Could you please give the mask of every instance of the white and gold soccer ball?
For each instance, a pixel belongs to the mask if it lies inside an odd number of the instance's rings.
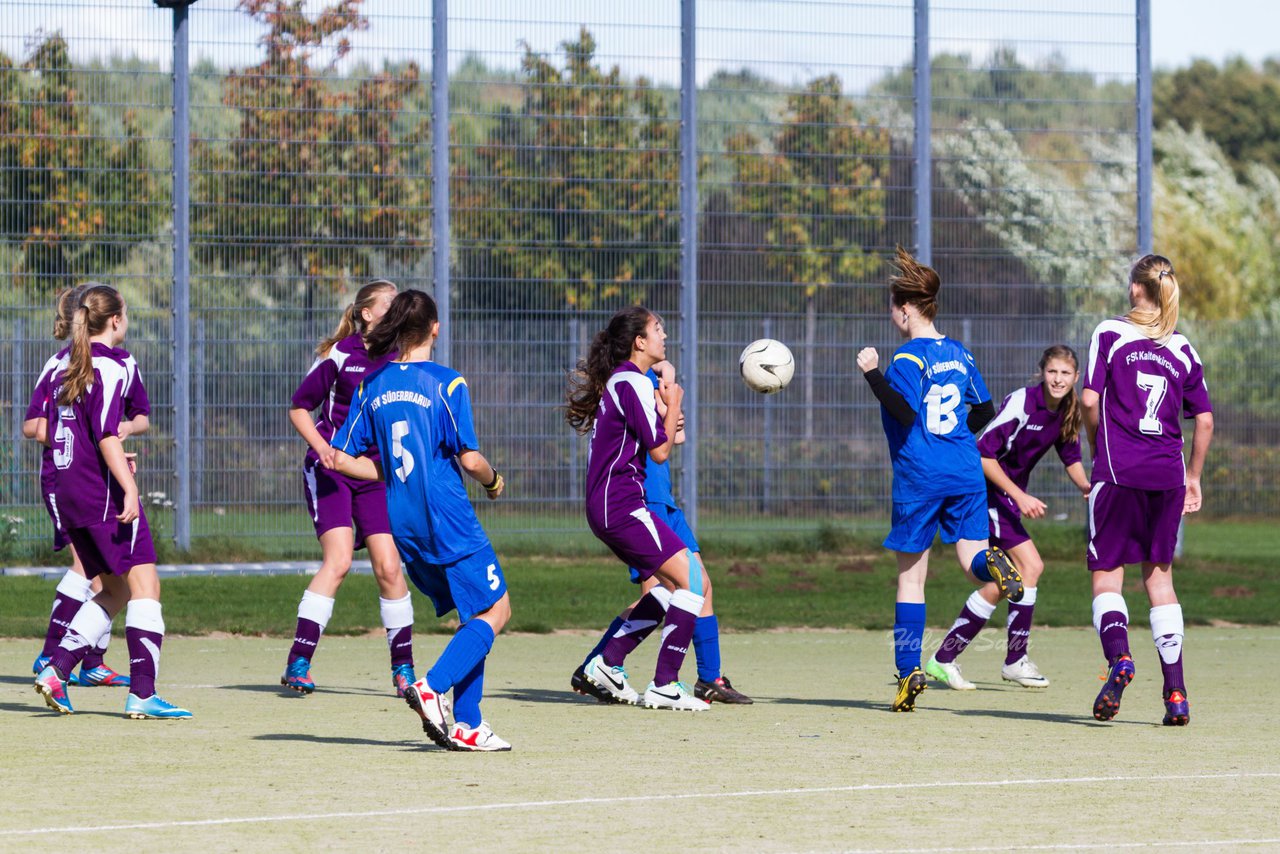
[[[742,352],[740,359],[740,373],[745,384],[753,390],[762,394],[770,394],[775,393],[786,387],[793,377],[795,365],[793,355],[787,346],[781,342],[773,339],[760,339],[748,345]]]

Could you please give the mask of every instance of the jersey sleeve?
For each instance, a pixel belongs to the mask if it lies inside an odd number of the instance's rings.
[[[1183,417],[1192,418],[1199,414],[1212,412],[1211,405],[1204,376],[1203,366],[1197,352],[1189,344],[1187,348],[1191,363],[1191,368],[1187,373],[1183,390]]]
[[[50,376],[47,372],[40,376],[34,389],[23,420],[29,421],[35,419],[47,417],[47,406],[50,394],[49,380]]]
[[[335,360],[327,355],[316,360],[293,394],[291,401],[292,407],[312,411],[321,405],[328,396],[338,376],[338,366]]]
[[[469,392],[469,388],[464,378],[458,375],[442,388],[442,398],[445,405],[446,415],[443,426],[442,443],[445,449],[455,456],[467,450],[479,450],[479,442],[475,431]]]
[[[658,417],[655,395],[650,390],[642,393],[640,388],[651,389],[653,385],[646,379],[643,383],[619,382],[616,386],[617,396],[626,422],[632,429],[646,451],[665,444],[668,439],[663,421]]]
[[[94,382],[85,392],[83,402],[88,422],[88,430],[95,445],[101,442],[104,438],[118,436],[120,423],[123,412],[124,382],[105,383],[101,373],[95,372]]]
[[[365,384],[361,383],[354,396],[347,417],[336,433],[331,441],[331,446],[351,456],[360,456],[374,444],[374,438]],[[299,405],[295,394],[295,407]]]
[[[1110,347],[1117,333],[1105,329],[1102,323],[1095,330],[1091,338],[1083,388],[1101,394],[1105,387],[1109,366],[1106,361],[1104,354]]]
[[[991,395],[986,386],[984,380],[973,356],[968,350],[964,349],[963,354],[967,364],[969,381],[966,385],[964,394],[965,402],[971,406],[981,404],[991,400]]]
[[[900,351],[895,353],[885,377],[891,387],[901,395],[913,412],[920,413],[923,397],[924,361],[910,352]]]
[[[140,371],[134,362],[133,367],[133,379],[128,388],[123,402],[125,418],[130,419],[140,415],[149,415],[151,411],[149,399]]]
[[[1024,405],[1025,397],[1014,392],[1004,399],[995,418],[978,437],[977,444],[981,456],[993,459],[997,458],[1017,429],[1024,414]]]
[[[1060,436],[1058,440],[1055,444],[1055,448],[1062,464],[1066,467],[1082,462],[1082,455],[1079,437],[1069,441],[1065,440]]]

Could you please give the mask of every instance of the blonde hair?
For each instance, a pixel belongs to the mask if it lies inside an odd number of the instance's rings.
[[[940,278],[935,270],[918,262],[913,256],[902,247],[898,245],[895,265],[898,272],[890,278],[891,298],[894,306],[901,307],[911,304],[915,304],[924,320],[932,321],[936,316],[938,309],[937,295],[941,284]]]
[[[363,310],[372,306],[380,293],[388,290],[396,291],[396,284],[384,279],[379,279],[370,282],[360,288],[353,302],[345,309],[339,322],[333,333],[318,344],[315,351],[316,355],[322,357],[326,355],[336,343],[356,333],[363,335],[367,333],[367,326],[362,315]]]
[[[74,311],[72,321],[72,343],[68,359],[68,367],[63,377],[58,396],[58,405],[69,406],[79,399],[92,383],[94,377],[91,338],[103,332],[110,320],[124,312],[124,300],[116,290],[106,285],[98,284],[85,288]]]
[[[71,335],[73,317],[85,291],[100,284],[96,282],[88,282],[63,290],[56,299],[55,317],[52,336],[58,340],[65,340]]]
[[[1140,259],[1132,268],[1129,278],[1130,282],[1139,286],[1150,305],[1131,308],[1127,315],[1128,320],[1140,329],[1149,338],[1162,344],[1166,342],[1176,329],[1179,312],[1180,290],[1171,261],[1163,256],[1149,254]]]

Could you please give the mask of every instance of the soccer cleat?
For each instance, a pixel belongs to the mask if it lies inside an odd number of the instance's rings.
[[[41,694],[49,708],[61,714],[69,715],[75,713],[66,690],[66,683],[52,666],[46,665],[37,676],[34,683],[34,687],[37,693]]]
[[[162,699],[156,694],[144,699],[130,693],[126,699],[125,714],[127,718],[138,720],[149,719],[188,719],[192,717],[192,713],[186,709],[180,708]]]
[[[316,684],[312,681],[309,671],[310,660],[299,656],[290,662],[280,680],[281,685],[304,695],[314,692]]]
[[[401,664],[392,668],[392,682],[396,698],[403,698],[405,695],[405,690],[416,681],[416,676],[412,664]]]
[[[1184,692],[1174,690],[1166,693],[1164,700],[1166,712],[1162,722],[1164,726],[1186,726],[1189,722],[1189,704]]]
[[[1002,665],[1001,674],[1003,680],[1013,682],[1028,688],[1040,688],[1047,687],[1050,683],[1048,679],[1041,674],[1037,666],[1024,654],[1020,659],[1011,664]]]
[[[709,681],[698,679],[694,687],[694,696],[699,699],[709,704],[716,701],[726,704],[753,704],[753,700],[735,689],[727,677],[722,676],[714,680]]]
[[[645,708],[693,711],[707,711],[710,707],[709,703],[695,697],[683,682],[675,681],[659,687],[651,681],[643,696],[642,703]]]
[[[483,721],[474,730],[461,723],[455,723],[452,727],[449,734],[450,749],[455,751],[474,752],[488,752],[511,751],[511,744],[502,739],[495,734],[488,723]]]
[[[119,673],[104,664],[87,670],[82,666],[78,675],[73,674],[70,679],[71,684],[86,687],[106,686],[111,687],[129,687],[131,683],[130,677]]]
[[[990,547],[986,553],[987,567],[999,589],[1000,598],[1016,603],[1022,600],[1024,593],[1024,588],[1021,576],[1016,567],[1004,551],[998,547]]]
[[[33,661],[32,670],[33,675],[39,675],[49,664],[51,660],[51,656],[40,655]]]
[[[599,653],[584,665],[584,675],[592,684],[608,693],[617,702],[635,705],[640,701],[640,695],[629,683],[627,674],[624,667],[607,665]]]
[[[583,665],[573,672],[571,679],[571,687],[574,692],[585,696],[594,697],[599,703],[614,704],[619,702],[612,694],[596,685],[586,678]]]
[[[448,726],[449,702],[447,697],[432,690],[424,678],[414,682],[405,689],[404,698],[406,702],[421,718],[424,732],[438,745],[447,749],[452,749],[452,744],[449,738]]]
[[[904,676],[899,674],[896,695],[891,707],[893,712],[913,712],[915,708],[915,700],[927,687],[927,680],[924,672],[918,666]]]
[[[1093,711],[1094,718],[1099,721],[1111,721],[1119,711],[1123,691],[1135,676],[1134,664],[1130,656],[1124,654],[1111,666],[1105,680],[1105,685],[1095,700]]]
[[[945,663],[937,661],[936,658],[931,658],[925,665],[924,672],[930,677],[945,684],[951,689],[964,691],[976,689],[976,685],[972,682],[963,677],[959,665],[953,662]]]

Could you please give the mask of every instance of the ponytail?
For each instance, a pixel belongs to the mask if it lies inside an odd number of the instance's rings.
[[[1140,329],[1149,338],[1164,345],[1176,329],[1179,314],[1180,288],[1171,262],[1167,258],[1157,255],[1146,255],[1135,264],[1128,279],[1141,288],[1148,305],[1132,307],[1127,316],[1129,321]]]
[[[386,313],[373,329],[366,335],[366,347],[370,358],[379,359],[394,351],[403,353],[430,340],[438,323],[438,310],[434,298],[422,291],[411,289],[399,293],[392,301]]]
[[[894,306],[901,307],[911,304],[916,306],[922,318],[930,322],[936,317],[938,310],[937,296],[941,283],[940,278],[935,270],[918,262],[913,256],[902,247],[898,245],[895,264],[898,272],[890,278],[891,299]]]
[[[653,313],[643,306],[631,306],[616,313],[605,328],[596,335],[589,348],[585,359],[579,361],[575,371],[570,375],[566,403],[566,420],[580,435],[588,432],[594,424],[605,385],[616,366],[630,358],[635,338],[643,336]]]
[[[84,293],[90,288],[100,286],[95,282],[88,282],[63,290],[57,297],[54,323],[52,336],[58,340],[65,340],[71,335],[73,317],[82,299]]]
[[[71,327],[72,346],[68,356],[68,366],[62,378],[57,401],[59,405],[70,406],[92,385],[94,377],[91,339],[102,332],[112,318],[123,313],[125,304],[118,292],[108,286],[99,284],[86,287],[72,316]]]
[[[1078,440],[1082,419],[1082,411],[1078,395],[1074,383],[1058,405],[1061,419],[1061,425],[1059,437],[1061,441],[1073,442]],[[1079,372],[1079,360],[1077,354],[1071,347],[1064,345],[1054,345],[1044,350],[1039,364],[1040,378],[1043,383],[1043,372],[1050,360],[1057,359],[1069,361],[1077,373]]]
[[[372,306],[381,292],[389,290],[393,292],[397,289],[395,284],[385,279],[379,279],[368,283],[360,288],[353,302],[346,307],[338,324],[333,333],[318,344],[314,353],[319,357],[325,357],[336,343],[354,334],[366,335],[368,330],[362,314],[363,310]]]

